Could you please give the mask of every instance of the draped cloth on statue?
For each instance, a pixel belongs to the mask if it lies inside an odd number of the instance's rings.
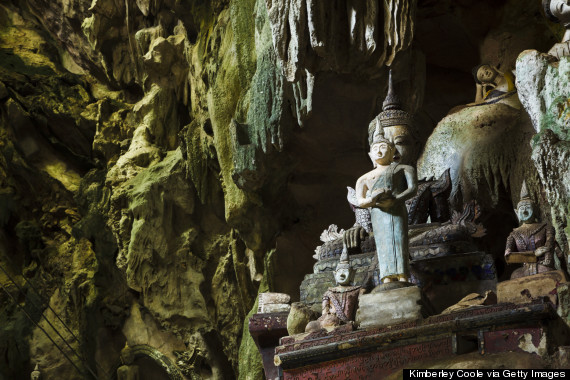
[[[400,277],[409,277],[408,272],[409,261],[408,238],[408,223],[407,212],[405,201],[397,201],[389,207],[374,207],[370,208],[372,224],[376,246],[380,279],[382,280],[386,278],[398,279]],[[392,191],[393,197],[401,193],[407,189],[407,183],[403,169],[397,172],[398,163],[392,163],[388,169],[380,176],[369,191],[368,195],[377,189],[386,188]]]
[[[554,257],[555,244],[554,240],[555,232],[553,227],[545,223],[529,223],[521,226],[513,230],[507,238],[505,256],[512,252],[535,251],[537,248],[544,247],[548,248],[547,252],[543,255],[539,257],[536,263],[524,263],[522,267],[515,270],[511,275],[511,279],[532,275],[549,271],[555,269],[553,255]]]
[[[354,319],[355,314],[358,302],[358,297],[361,286],[339,286],[337,287],[329,288],[323,296],[323,301],[328,301],[330,304],[330,313],[341,321],[345,323]]]

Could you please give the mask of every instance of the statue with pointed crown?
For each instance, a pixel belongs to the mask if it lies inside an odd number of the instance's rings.
[[[307,332],[317,331],[323,329],[331,330],[341,325],[354,321],[355,316],[358,304],[358,298],[361,292],[362,287],[358,285],[356,286],[351,286],[354,276],[354,269],[351,267],[348,256],[348,251],[345,245],[335,271],[334,275],[337,286],[328,288],[322,298],[322,315],[315,321],[310,321],[305,330]]]
[[[511,279],[527,276],[554,270],[555,236],[554,228],[550,224],[538,222],[535,207],[530,197],[525,181],[523,181],[520,200],[517,206],[516,212],[521,225],[513,230],[509,235],[506,242],[505,257],[508,264],[519,263],[523,263],[522,267],[515,270],[511,275]]]
[[[395,147],[394,161],[407,165],[415,165],[417,150],[417,138],[414,134],[412,115],[403,109],[400,100],[395,91],[393,81],[392,72],[390,69],[388,81],[388,91],[385,99],[383,103],[382,111],[371,121],[368,128],[369,144],[372,145],[373,139],[375,134],[379,134],[383,136],[392,143]]]
[[[395,143],[386,138],[381,127],[404,122],[408,117],[403,111],[385,106],[372,136],[369,155],[374,165],[374,169],[360,177],[356,184],[356,201],[358,208],[370,208],[372,227],[376,247],[380,280],[384,283],[399,281],[402,285],[407,284],[409,276],[408,217],[405,201],[411,198],[416,194],[418,183],[415,169],[411,166],[402,164],[394,159],[397,151]],[[390,103],[390,96],[388,96],[386,102]]]
[[[388,143],[393,145],[394,151],[391,160],[398,164],[415,166],[415,162],[417,154],[418,139],[413,133],[412,122],[412,115],[402,109],[401,103],[394,89],[392,70],[389,70],[388,91],[384,101],[382,110],[370,123],[368,129],[368,141],[371,148],[376,140],[382,138],[388,141]],[[369,211],[368,209],[361,209],[356,199],[356,194],[352,188],[348,187],[348,200],[356,215],[357,219],[357,223],[350,229],[345,232],[343,236],[343,242],[347,245],[349,249],[358,247],[360,243],[371,230]],[[359,222],[363,220],[366,224]]]

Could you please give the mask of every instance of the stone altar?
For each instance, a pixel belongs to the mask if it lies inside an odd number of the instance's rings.
[[[279,366],[283,379],[308,379],[316,376],[343,377],[355,379],[383,378],[392,373],[415,362],[424,360],[458,356],[472,352],[478,352],[482,355],[512,351],[523,353],[531,352],[538,356],[545,356],[557,346],[567,341],[569,336],[568,328],[557,315],[555,304],[538,299],[527,305],[501,304],[430,317],[423,321],[408,322],[394,326],[338,333],[332,332],[305,336],[301,342],[294,337],[283,337],[275,351],[275,365]]]

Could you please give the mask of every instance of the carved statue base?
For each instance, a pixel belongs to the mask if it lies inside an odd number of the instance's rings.
[[[434,313],[429,301],[418,286],[409,286],[396,289],[388,290],[361,295],[359,301],[359,306],[356,316],[356,322],[360,329],[396,325],[404,322],[420,320]]]
[[[470,236],[470,234],[459,225],[450,223],[426,223],[409,226],[410,246],[409,248],[411,260],[419,260],[456,254],[476,251],[477,248]]]
[[[371,293],[376,293],[399,289],[407,287],[414,286],[414,284],[412,283],[407,282],[403,281],[392,281],[390,282],[382,283],[378,285],[372,289]]]
[[[472,293],[482,294],[489,290],[495,290],[497,283],[496,269],[492,257],[482,252],[472,252],[452,254],[441,257],[431,257],[424,259],[412,259],[410,269],[412,282],[423,289],[437,312],[440,312],[459,301],[466,295]],[[312,307],[315,311],[320,313],[322,295],[334,282],[334,276],[332,270],[325,271],[306,275],[300,287],[300,301]],[[371,252],[366,254],[354,255],[350,257],[351,264],[356,271],[354,284],[364,284],[368,278],[371,282],[368,286],[373,287],[380,285],[377,269],[373,273],[368,272],[370,265],[375,258],[375,253]],[[319,265],[334,268],[339,259],[332,258],[318,262],[315,266]]]

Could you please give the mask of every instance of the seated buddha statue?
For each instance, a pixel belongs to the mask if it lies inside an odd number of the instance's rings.
[[[334,276],[337,286],[328,288],[322,298],[322,315],[315,321],[309,322],[305,330],[307,332],[317,331],[323,329],[331,330],[338,326],[354,321],[359,297],[362,286],[351,286],[354,276],[354,271],[349,262],[347,249],[344,247],[340,260],[334,273]]]
[[[553,227],[547,223],[537,221],[534,205],[530,198],[525,182],[523,182],[521,193],[521,198],[517,206],[517,215],[521,225],[513,230],[509,235],[507,239],[505,251],[505,259],[509,262],[510,256],[514,256],[514,253],[525,254],[531,258],[524,260],[523,266],[515,270],[511,275],[511,279],[519,278],[549,271],[556,269],[554,261],[554,254],[556,250],[555,231]],[[556,252],[560,256],[561,252]]]

